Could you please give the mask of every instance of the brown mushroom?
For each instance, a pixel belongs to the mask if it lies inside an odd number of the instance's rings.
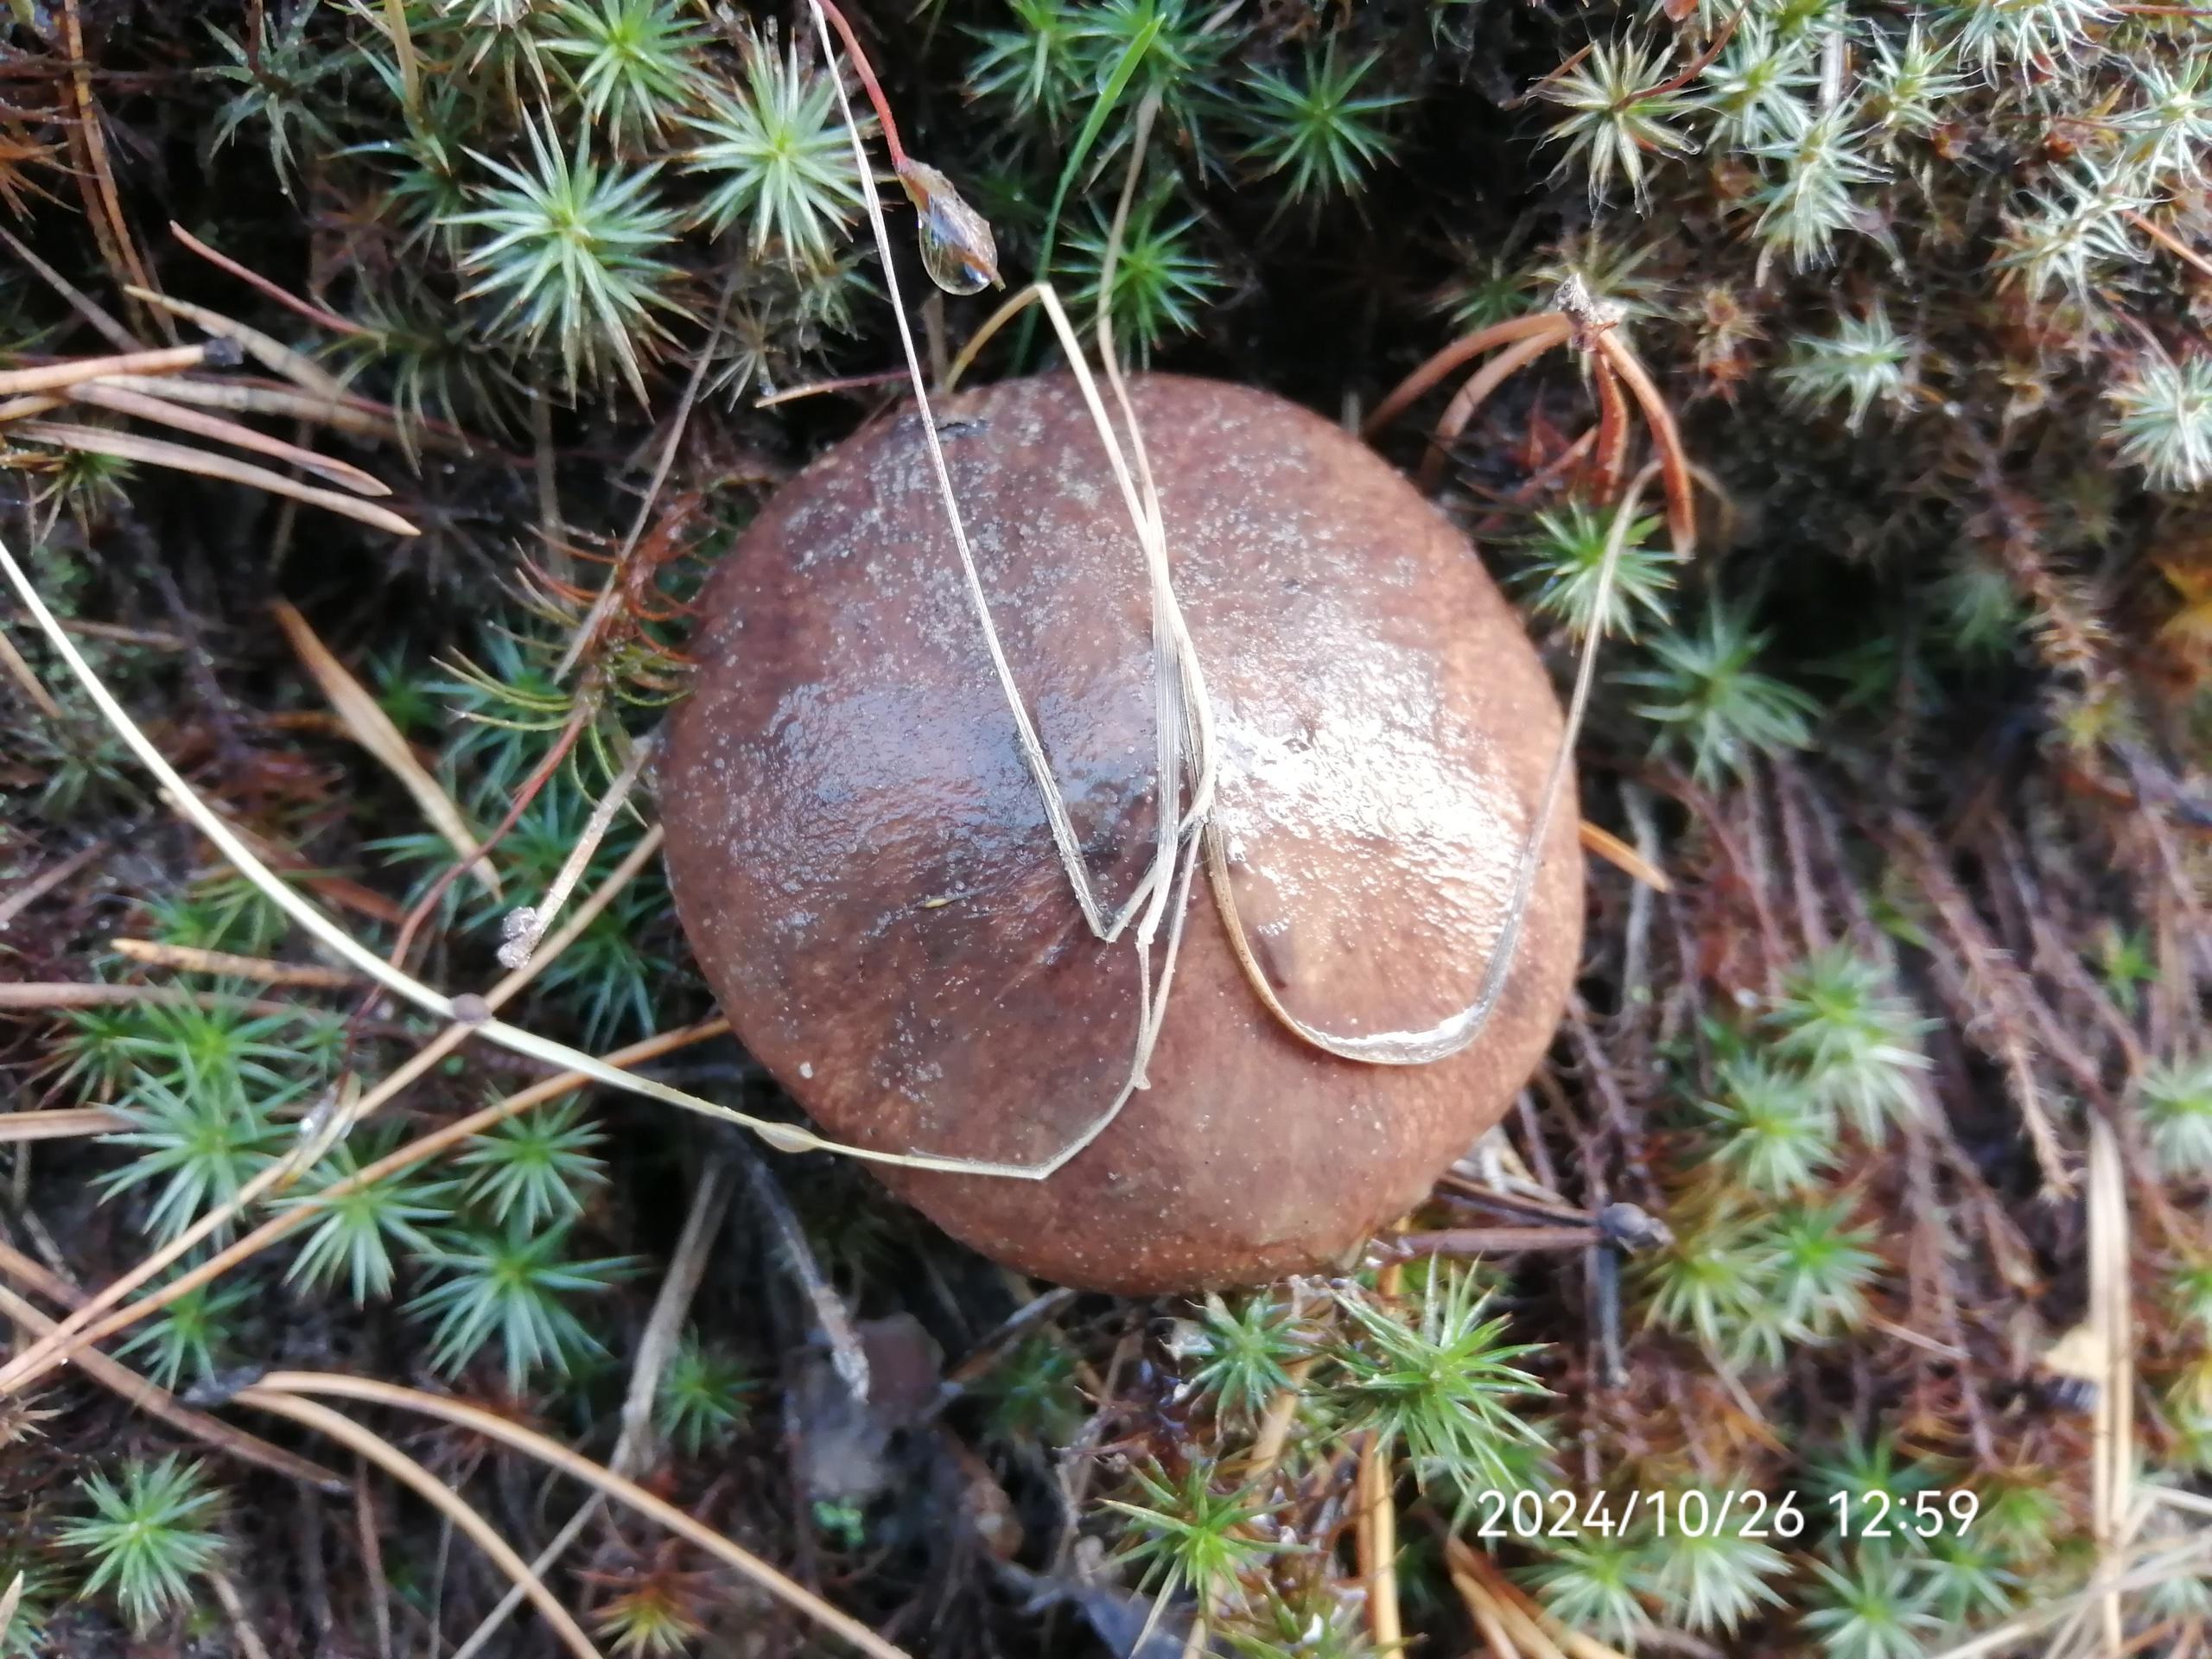
[[[674,716],[662,792],[677,909],[707,976],[744,1043],[830,1133],[873,1148],[1036,1165],[1064,1149],[1117,1095],[1135,1046],[1140,995],[1135,950],[1095,938],[1079,913],[969,600],[918,422],[911,410],[841,444],[775,496],[703,589],[696,692]],[[1152,374],[1130,388],[1160,490],[1176,590],[1211,695],[1220,764],[1217,820],[1252,954],[1288,1013],[1334,1035],[1427,1029],[1468,1004],[1482,980],[1562,721],[1551,686],[1519,623],[1463,537],[1392,468],[1326,421],[1264,392]],[[1093,1144],[1045,1181],[886,1168],[883,1179],[957,1237],[1029,1274],[1128,1294],[1248,1282],[1330,1264],[1412,1204],[1505,1108],[1548,1043],[1577,963],[1583,902],[1572,788],[1558,802],[1503,994],[1472,1046],[1433,1065],[1372,1065],[1337,1058],[1296,1037],[1255,995],[1204,879],[1197,881],[1147,1087]],[[998,627],[1103,899],[1117,905],[1143,877],[1156,850],[1154,657],[1146,569],[1092,424],[1071,379],[1047,376],[946,400],[938,427]]]

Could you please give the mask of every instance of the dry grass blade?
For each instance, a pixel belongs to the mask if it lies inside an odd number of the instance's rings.
[[[211,334],[232,340],[264,367],[308,390],[334,400],[345,400],[348,395],[342,382],[302,354],[265,334],[209,309],[134,286],[126,289],[131,296],[190,321]]]
[[[0,1145],[60,1139],[78,1138],[115,1132],[132,1127],[130,1121],[112,1111],[99,1108],[0,1112]]]
[[[122,353],[107,356],[86,358],[0,372],[0,396],[14,396],[67,389],[105,376],[122,374],[158,375],[206,366],[209,350],[204,344]]]
[[[19,1568],[3,1592],[0,1592],[0,1641],[4,1641],[12,1626],[26,1584],[26,1573]]]
[[[125,290],[151,304],[161,297],[151,292],[152,279],[138,252],[124,215],[105,140],[103,114],[93,93],[92,67],[85,52],[79,0],[63,0],[62,29],[76,109],[76,119],[67,127],[72,150],[81,159],[80,184],[97,241],[111,273],[130,279]],[[156,314],[165,333],[175,338],[174,329]]]
[[[401,783],[432,825],[464,861],[475,860],[480,845],[456,805],[414,753],[413,748],[378,703],[321,640],[302,613],[286,601],[274,601],[270,608],[295,651],[358,742]],[[470,874],[495,898],[501,896],[500,880],[486,861],[476,860]]]
[[[604,1659],[599,1650],[564,1607],[531,1575],[528,1566],[493,1527],[442,1480],[383,1439],[334,1410],[270,1387],[257,1385],[235,1393],[233,1401],[289,1419],[341,1443],[380,1468],[432,1505],[456,1529],[468,1536],[524,1593],[575,1659]]]
[[[346,1484],[335,1472],[178,1402],[173,1395],[107,1355],[93,1351],[78,1357],[83,1375],[177,1432],[226,1454],[328,1491],[343,1492]],[[14,1291],[0,1285],[0,1313],[34,1339],[53,1331],[56,1323]],[[12,1251],[0,1256],[0,1272],[13,1274]]]
[[[523,1452],[601,1491],[702,1549],[816,1624],[873,1659],[909,1659],[904,1652],[779,1571],[646,1490],[518,1422],[464,1402],[373,1379],[326,1373],[282,1371],[270,1373],[237,1397],[257,1405],[270,1399],[301,1395],[342,1397],[410,1410],[444,1421]]]
[[[95,381],[70,387],[68,396],[72,401],[145,420],[296,467],[359,495],[373,497],[390,496],[391,487],[359,467],[231,421],[199,413],[164,398]]]
[[[1252,947],[1236,899],[1224,834],[1210,820],[1202,835],[1208,878],[1232,950],[1255,996],[1278,1022],[1308,1045],[1345,1059],[1374,1065],[1427,1065],[1463,1051],[1479,1037],[1497,1006],[1513,962],[1560,791],[1567,779],[1594,682],[1599,632],[1594,629],[1585,640],[1558,743],[1528,824],[1498,930],[1472,998],[1459,1011],[1425,1030],[1372,1032],[1350,1035],[1329,1033],[1302,1019],[1287,1007]],[[1605,616],[1618,567],[1643,493],[1662,467],[1653,461],[1631,480],[1613,513],[1592,594],[1592,616]]]
[[[241,1659],[271,1659],[269,1651],[254,1627],[245,1603],[230,1577],[219,1569],[211,1567],[206,1574],[207,1582],[223,1611],[241,1650]]]
[[[118,936],[109,940],[109,948],[127,959],[146,966],[308,988],[346,989],[359,984],[359,976],[343,969],[286,963],[239,954]]]
[[[302,485],[272,471],[187,446],[124,432],[41,421],[22,421],[12,429],[27,440],[84,452],[100,454],[243,485],[326,509],[398,537],[411,537],[420,533],[416,526],[391,511],[334,491]]]

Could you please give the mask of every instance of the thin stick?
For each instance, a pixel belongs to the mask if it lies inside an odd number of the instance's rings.
[[[523,1452],[589,1484],[702,1548],[780,1601],[873,1659],[909,1659],[905,1652],[757,1557],[639,1485],[518,1422],[464,1402],[380,1381],[329,1373],[282,1371],[270,1373],[236,1397],[251,1403],[302,1395],[342,1397],[410,1410],[449,1422]]]
[[[556,1599],[531,1574],[529,1567],[495,1529],[442,1479],[383,1439],[334,1410],[271,1387],[258,1385],[237,1391],[232,1400],[298,1422],[343,1444],[378,1466],[431,1504],[453,1526],[467,1535],[530,1599],[567,1649],[579,1659],[603,1659],[603,1656]]]
[[[16,917],[50,891],[66,882],[111,849],[111,842],[102,836],[60,861],[0,898],[0,931],[4,931]]]

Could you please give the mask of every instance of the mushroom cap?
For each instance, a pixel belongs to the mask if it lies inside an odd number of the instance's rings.
[[[674,715],[661,791],[673,893],[691,945],[741,1039],[830,1134],[874,1148],[1035,1165],[1059,1152],[1110,1103],[1129,1071],[1141,1001],[1135,946],[1095,939],[1079,914],[973,613],[918,423],[912,410],[848,439],[777,493],[702,589],[695,693]],[[1562,721],[1553,689],[1521,626],[1462,535],[1391,467],[1327,421],[1262,391],[1181,377],[1142,374],[1129,387],[1160,494],[1175,587],[1213,700],[1230,875],[1255,956],[1290,1012],[1332,1034],[1426,1030],[1471,1001],[1482,978]],[[1522,1087],[1553,1034],[1580,949],[1582,880],[1572,789],[1560,796],[1513,962],[1492,1016],[1470,1047],[1429,1065],[1369,1065],[1332,1057],[1286,1030],[1248,984],[1204,876],[1196,882],[1148,1083],[1095,1142],[1045,1181],[871,1166],[947,1231],[1007,1265],[1053,1281],[1132,1294],[1251,1282],[1329,1266],[1421,1198]],[[1109,914],[1140,881],[1155,850],[1154,674],[1148,585],[1120,494],[1074,381],[1051,375],[943,400],[938,422],[953,480],[1002,641]]]

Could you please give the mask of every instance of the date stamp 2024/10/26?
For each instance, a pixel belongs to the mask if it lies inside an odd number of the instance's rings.
[[[1725,1535],[1788,1541],[1800,1537],[1817,1521],[1838,1536],[1861,1539],[1927,1539],[1965,1533],[1979,1513],[1980,1497],[1970,1490],[1923,1491],[1904,1495],[1877,1490],[1841,1490],[1809,1501],[1791,1491],[1776,1497],[1755,1491],[1595,1493],[1487,1490],[1473,1495],[1474,1535],[1497,1539],[1567,1538],[1590,1533],[1609,1535],[1642,1530],[1657,1537]]]

